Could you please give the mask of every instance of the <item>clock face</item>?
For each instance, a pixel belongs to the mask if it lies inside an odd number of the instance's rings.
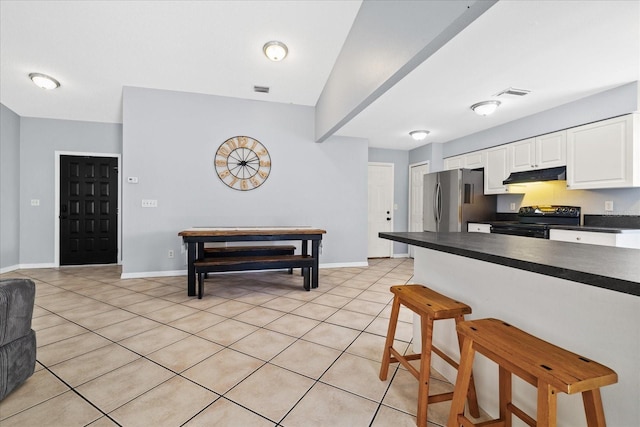
[[[215,169],[220,179],[228,186],[236,190],[245,191],[255,189],[264,183],[269,176],[271,165],[271,160],[267,150],[258,140],[245,136],[235,136],[222,143],[216,152],[215,159]]]

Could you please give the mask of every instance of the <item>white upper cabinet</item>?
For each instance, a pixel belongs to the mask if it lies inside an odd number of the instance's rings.
[[[458,155],[460,156],[449,157],[444,159],[444,170],[447,170],[463,168],[464,163],[464,159],[462,155]]]
[[[511,149],[509,166],[511,172],[516,172],[562,166],[566,165],[566,131],[560,131],[524,140],[511,143]]]
[[[485,159],[486,155],[484,150],[479,150],[481,151],[477,151],[444,159],[444,169],[446,170],[462,168],[472,169],[483,168],[485,165]]]
[[[640,117],[638,113],[628,115],[597,122],[567,130],[567,188],[572,189],[622,188],[640,186]]]
[[[486,161],[484,173],[484,194],[501,194],[509,192],[508,187],[502,183],[510,175],[509,166],[509,162],[511,147],[510,145],[503,145],[486,150]]]

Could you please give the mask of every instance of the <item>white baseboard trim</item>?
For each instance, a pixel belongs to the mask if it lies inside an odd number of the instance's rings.
[[[403,254],[395,254],[394,253],[393,258],[409,258],[409,254],[407,253]]]
[[[5,268],[0,268],[0,274],[2,274],[17,270],[20,268],[19,265],[11,265],[13,266],[3,267]]]
[[[174,270],[170,271],[156,271],[148,272],[126,273],[121,273],[121,279],[147,278],[158,277],[183,276],[187,276],[187,270]]]
[[[39,264],[21,264],[19,265],[19,269],[34,269],[53,268],[58,268],[59,266],[54,263],[41,263]]]

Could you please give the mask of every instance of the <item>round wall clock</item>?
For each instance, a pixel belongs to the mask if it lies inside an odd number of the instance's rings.
[[[222,181],[228,186],[236,190],[245,191],[255,189],[264,183],[269,175],[271,167],[271,161],[270,156],[267,150],[260,142],[253,138],[245,136],[235,136],[222,143],[216,152],[215,157],[215,166],[217,174]]]

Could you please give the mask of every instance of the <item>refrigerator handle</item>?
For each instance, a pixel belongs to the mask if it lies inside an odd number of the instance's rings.
[[[437,192],[438,203],[437,201],[437,214],[438,230],[439,232],[439,227],[442,217],[442,187],[439,181],[438,185]]]
[[[433,214],[435,222],[436,222],[436,231],[438,231],[440,218],[439,214],[441,213],[441,209],[440,205],[441,201],[441,197],[440,193],[441,191],[441,187],[440,182],[437,182],[436,185],[434,193]]]

